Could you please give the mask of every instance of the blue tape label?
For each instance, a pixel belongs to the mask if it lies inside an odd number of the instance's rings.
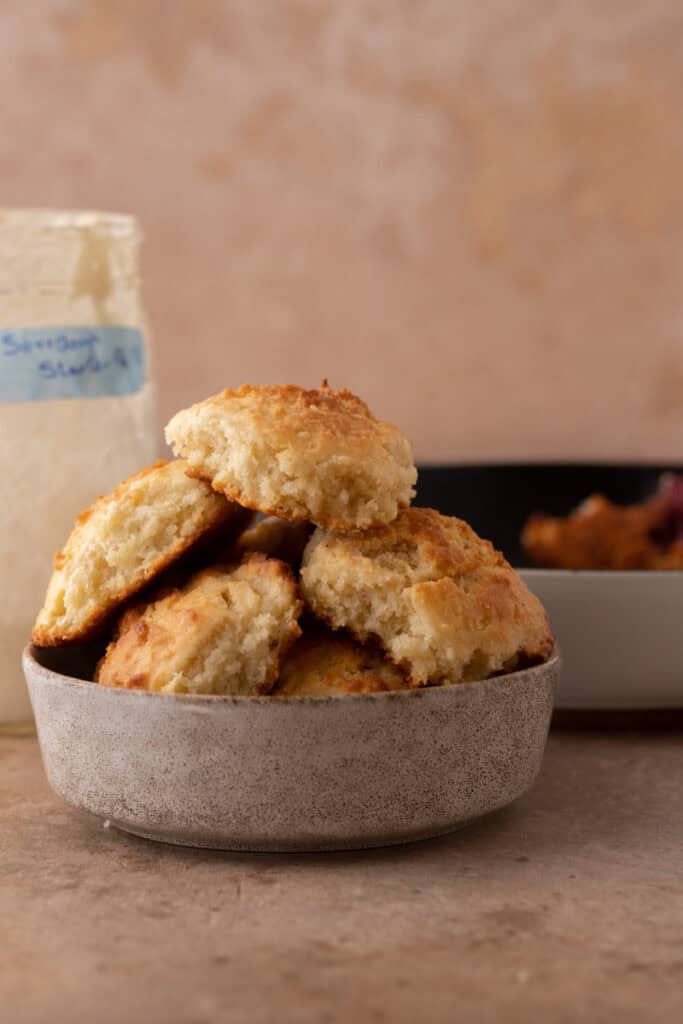
[[[61,327],[0,329],[0,402],[23,402],[130,395],[140,391],[145,381],[145,348],[141,332],[136,328],[121,326],[78,327]]]

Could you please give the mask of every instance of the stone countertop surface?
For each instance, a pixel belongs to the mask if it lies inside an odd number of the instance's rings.
[[[534,789],[517,804],[447,838],[379,851],[318,855],[247,855],[174,848],[124,835],[66,806],[47,788],[35,739],[0,737],[0,1017],[7,1022],[170,1024],[354,1022],[510,1021],[671,1022],[683,1019],[683,733],[622,733],[560,731],[552,733],[542,772]]]

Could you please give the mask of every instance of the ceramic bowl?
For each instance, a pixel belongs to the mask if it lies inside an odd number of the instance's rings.
[[[546,607],[563,654],[563,674],[556,698],[556,707],[563,709],[611,709],[678,708],[683,706],[683,631],[681,627],[681,610],[683,606],[683,572],[573,572],[561,570],[520,570],[522,576]]]
[[[233,850],[304,851],[361,848],[405,842],[449,832],[518,798],[532,785],[541,764],[559,671],[558,653],[542,665],[484,681],[446,687],[376,694],[284,699],[171,695],[102,687],[87,681],[88,666],[80,651],[28,649],[24,652],[24,666],[46,773],[52,788],[65,800],[131,833],[171,843]]]

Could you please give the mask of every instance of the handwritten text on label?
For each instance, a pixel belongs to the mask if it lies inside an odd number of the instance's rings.
[[[120,326],[102,326],[97,328],[81,327],[28,328],[0,330],[0,402],[19,402],[74,398],[86,398],[133,394],[140,390],[145,380],[145,353],[142,335],[136,328]]]

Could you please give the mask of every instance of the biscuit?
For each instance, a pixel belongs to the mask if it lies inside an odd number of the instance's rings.
[[[313,527],[310,523],[302,522],[293,523],[273,516],[268,516],[258,520],[241,533],[235,543],[235,550],[239,556],[249,552],[261,552],[285,562],[297,570],[300,565],[304,550],[312,532]]]
[[[227,390],[176,414],[166,428],[166,437],[175,452],[187,459],[193,474],[210,482],[215,490],[251,509],[293,521],[307,521],[338,530],[366,528],[393,520],[400,507],[409,505],[417,476],[408,439],[394,426],[376,419],[364,403],[349,391],[332,391],[325,382],[318,390],[307,390],[294,386],[243,386],[235,391]]]
[[[233,570],[206,569],[194,576],[184,587],[167,592],[156,600],[130,609],[123,614],[115,639],[110,645],[96,672],[95,681],[103,685],[175,693],[238,695],[258,695],[268,693],[277,677],[281,659],[300,632],[297,621],[301,610],[301,603],[291,571],[283,563],[253,554]]]
[[[315,615],[334,628],[347,628],[361,642],[377,637],[393,662],[406,670],[414,686],[432,682],[459,682],[480,679],[548,656],[554,644],[544,608],[502,556],[464,522],[425,508],[403,509],[394,523],[367,531],[338,535],[318,529],[305,550],[301,575],[301,592]]]
[[[362,646],[346,633],[335,633],[321,625],[307,626],[285,659],[272,695],[277,697],[324,696],[345,694],[376,693],[409,688],[409,682],[404,673],[373,647]]]
[[[48,586],[44,605],[37,618],[32,635],[34,644],[45,646],[82,642],[91,638],[107,618],[126,600],[155,578],[167,567],[214,532],[236,532],[244,526],[249,514],[212,491],[206,483],[187,476],[185,461],[159,462],[123,481],[110,495],[100,498],[79,516],[62,552],[56,554],[54,571]]]

